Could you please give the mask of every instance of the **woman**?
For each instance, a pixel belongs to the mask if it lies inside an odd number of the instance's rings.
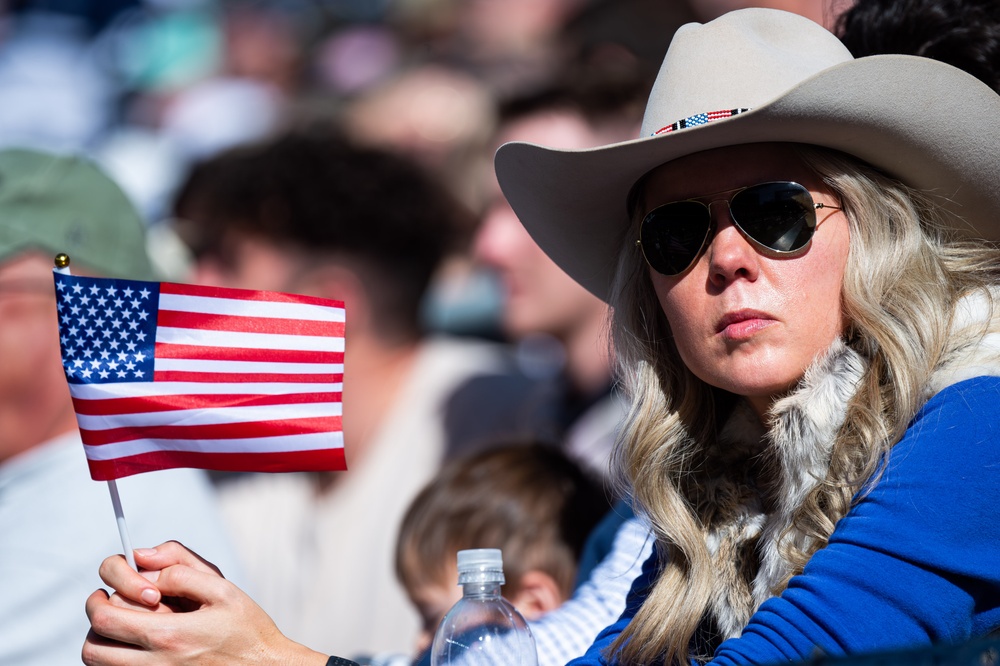
[[[1000,234],[1000,96],[954,68],[917,57],[881,56],[855,61],[831,34],[802,17],[771,10],[745,10],[677,32],[648,103],[641,140],[574,153],[512,143],[498,152],[496,169],[506,195],[537,242],[574,278],[612,305],[616,349],[634,400],[616,458],[620,473],[657,535],[656,551],[636,583],[628,610],[578,663],[667,663],[714,658],[714,663],[765,663],[806,658],[816,651],[846,654],[982,636],[1000,627],[998,487],[991,472],[1000,468],[1000,322],[992,309],[1000,277],[1000,254],[980,243],[957,240],[957,231],[996,242]],[[286,640],[248,600],[176,544],[136,555],[155,585],[111,557],[101,571],[118,595],[93,594],[87,603],[94,630],[84,649],[87,664],[123,663],[143,650],[182,664],[178,644],[233,659],[261,655],[286,663],[323,663],[320,656]],[[197,613],[156,618],[120,606],[156,605],[163,594],[196,601]]]

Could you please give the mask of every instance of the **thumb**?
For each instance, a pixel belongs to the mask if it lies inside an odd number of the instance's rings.
[[[195,602],[199,605],[216,605],[232,598],[237,589],[234,585],[214,572],[208,572],[183,564],[169,566],[160,571],[155,584],[164,596],[184,599]]]

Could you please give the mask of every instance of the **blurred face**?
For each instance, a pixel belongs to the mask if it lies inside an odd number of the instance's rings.
[[[446,613],[462,596],[462,587],[456,584],[457,576],[457,567],[453,564],[440,581],[428,582],[408,591],[411,602],[417,610],[421,618],[421,627],[415,646],[415,654],[420,654],[431,646],[437,628]]]
[[[576,330],[595,317],[604,317],[606,305],[573,280],[546,255],[525,230],[494,182],[493,202],[483,219],[474,246],[475,257],[498,272],[504,292],[503,326],[512,337],[522,337],[531,333],[545,333],[564,341]],[[578,116],[567,113],[548,113],[513,123],[503,134],[502,141],[523,140],[561,148],[583,148],[598,145],[601,141]]]
[[[5,459],[40,441],[26,432],[14,432],[13,419],[29,414],[54,421],[58,411],[69,404],[69,396],[61,362],[51,259],[40,254],[28,254],[0,263],[0,418],[4,431],[0,436],[0,461]],[[39,437],[44,432],[46,424],[36,423]]]
[[[265,239],[243,234],[232,233],[225,239],[224,260],[212,255],[207,255],[196,262],[192,279],[196,283],[204,285],[259,290],[287,291],[298,275],[296,263],[289,252],[284,251]]]
[[[692,9],[701,21],[708,21],[718,17],[728,12],[749,7],[763,7],[784,10],[800,14],[822,25],[832,31],[839,15],[853,4],[853,0],[689,0]]]
[[[650,277],[684,363],[697,377],[711,385],[748,398],[758,415],[763,415],[775,399],[794,385],[814,358],[829,347],[844,329],[841,307],[841,292],[849,245],[849,225],[842,211],[826,209],[817,210],[817,228],[810,245],[792,256],[768,256],[758,250],[734,227],[726,203],[716,202],[710,206],[717,231],[691,269],[677,276],[664,276],[650,269]],[[643,213],[668,202],[699,197],[768,181],[789,180],[800,183],[811,192],[814,202],[840,206],[833,193],[802,164],[791,148],[777,144],[756,144],[703,152],[662,165],[650,173],[646,181]]]

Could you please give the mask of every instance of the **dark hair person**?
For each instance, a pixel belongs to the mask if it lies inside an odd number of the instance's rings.
[[[584,151],[552,150],[524,143],[501,147],[496,162],[500,185],[525,227],[560,266],[611,306],[614,347],[632,403],[614,459],[638,510],[650,519],[657,542],[621,621],[605,630],[579,664],[770,663],[803,660],[818,651],[832,656],[964,640],[1000,629],[1000,523],[995,516],[1000,494],[1000,316],[994,308],[1000,276],[1000,189],[1000,96],[974,77],[952,66],[916,56],[888,55],[855,59],[835,37],[809,19],[776,10],[748,9],[678,30],[651,92],[640,139]],[[206,572],[196,585],[175,582],[197,565],[189,551],[172,547],[140,561],[161,574],[155,585],[129,571],[120,557],[104,561],[104,580],[127,599],[138,600],[141,592],[196,597],[220,618],[215,641],[248,640],[268,627],[239,617],[243,597]],[[96,633],[154,651],[197,632],[193,621],[142,618],[95,593],[87,603]],[[271,632],[256,645],[264,653],[296,655],[297,646]],[[91,663],[113,663],[99,639],[84,647]]]

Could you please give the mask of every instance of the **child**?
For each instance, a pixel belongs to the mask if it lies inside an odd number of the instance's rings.
[[[424,624],[416,645],[418,654],[428,650],[439,621],[463,593],[457,583],[456,551],[471,548],[501,548],[503,554],[506,582],[502,593],[530,621],[556,608],[572,595],[579,557],[589,532],[609,510],[608,497],[602,486],[556,448],[536,443],[500,447],[449,462],[413,501],[403,519],[396,549],[396,572]]]

